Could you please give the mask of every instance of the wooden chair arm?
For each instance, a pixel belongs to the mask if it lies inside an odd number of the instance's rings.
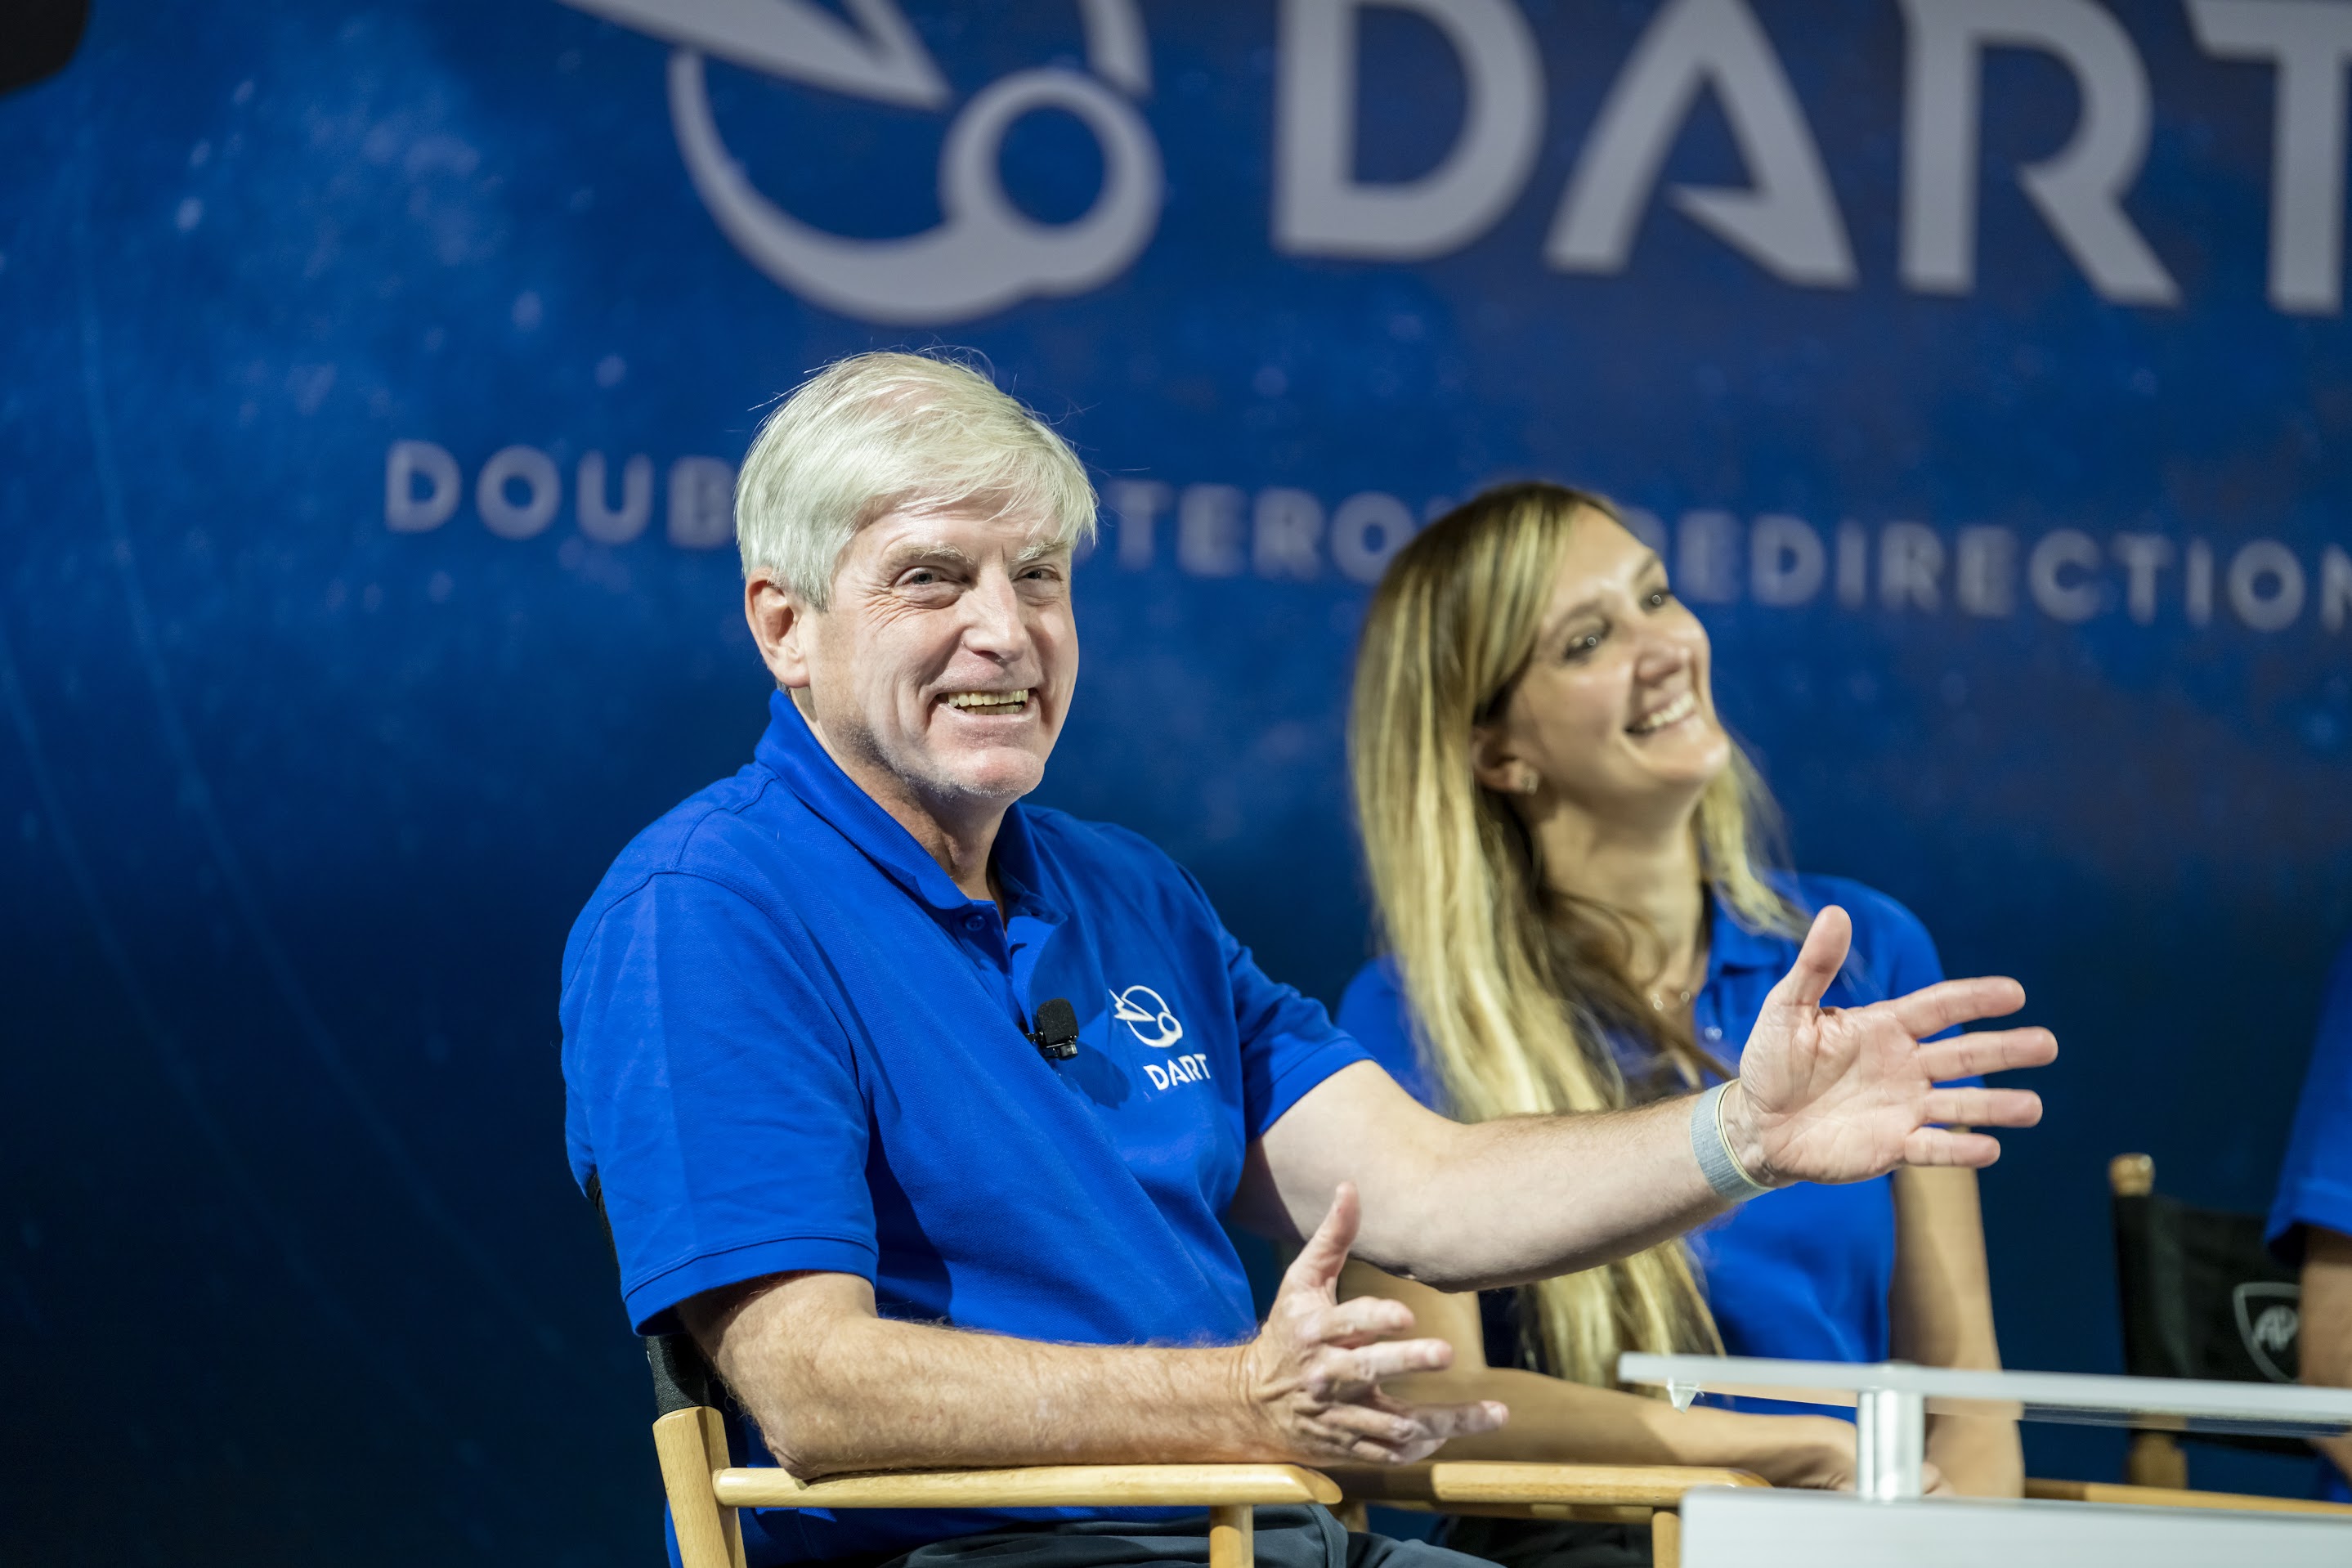
[[[1329,1472],[1348,1496],[1371,1502],[1416,1504],[1445,1510],[1452,1505],[1565,1505],[1675,1509],[1687,1490],[1705,1486],[1763,1487],[1768,1483],[1749,1471],[1717,1467],[1623,1466],[1488,1461],[1442,1461],[1409,1467],[1349,1467]]]
[[[686,1568],[744,1568],[745,1555],[737,1510],[744,1507],[928,1509],[1160,1506],[1208,1510],[1209,1568],[1253,1568],[1254,1504],[1339,1503],[1339,1486],[1318,1472],[1284,1464],[1076,1466],[849,1475],[804,1483],[781,1468],[730,1467],[727,1436],[719,1411],[706,1405],[688,1405],[658,1416],[652,1431],[679,1551]]]
[[[1298,1466],[1265,1464],[1045,1466],[979,1470],[883,1472],[836,1477],[805,1483],[775,1468],[729,1468],[711,1477],[716,1499],[722,1507],[947,1509],[992,1508],[1164,1506],[1202,1508],[1255,1504],[1337,1503],[1341,1489],[1327,1477]]]
[[[2312,1500],[2280,1498],[2119,1484],[2028,1479],[2023,1485],[2027,1498],[2094,1503],[2227,1510],[2318,1514],[2352,1520],[2352,1505]]]

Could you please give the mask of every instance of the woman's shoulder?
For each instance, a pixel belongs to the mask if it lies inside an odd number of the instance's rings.
[[[1410,1034],[1407,1008],[1392,955],[1382,954],[1365,963],[1345,988],[1335,1019],[1340,1028],[1356,1037],[1378,1053],[1387,1036]]]
[[[1782,887],[1810,914],[1833,903],[1848,912],[1853,930],[1849,971],[1870,978],[1874,987],[1895,995],[1941,978],[1940,963],[1931,934],[1920,918],[1898,899],[1853,879],[1817,873],[1798,873],[1786,879]]]
[[[1368,1001],[1378,999],[1393,999],[1401,994],[1394,954],[1383,952],[1364,963],[1346,987],[1344,997],[1348,1000],[1361,997]]]
[[[1393,956],[1385,953],[1366,963],[1345,989],[1335,1021],[1341,1030],[1355,1038],[1389,1074],[1423,1103],[1431,1103],[1430,1085],[1414,1045],[1410,1006],[1402,989]]]
[[[1916,914],[1895,897],[1853,879],[1828,874],[1800,872],[1774,879],[1809,916],[1832,903],[1846,910],[1853,922],[1856,947],[1881,937],[1899,941],[1927,937],[1927,927]]]

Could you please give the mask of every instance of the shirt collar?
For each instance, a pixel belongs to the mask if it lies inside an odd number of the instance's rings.
[[[992,866],[1013,913],[1032,915],[1049,921],[1060,921],[1063,911],[1052,891],[1024,810],[1016,803],[1006,811],[992,848]]]
[[[908,893],[938,913],[961,913],[974,904],[907,829],[842,770],[814,735],[786,692],[778,689],[770,698],[771,721],[755,749],[755,760],[787,786],[811,811],[835,827]],[[992,849],[992,866],[1012,904],[1034,907],[1033,912],[1051,912],[1044,889],[1045,880],[1023,808],[1015,802],[1005,813]]]

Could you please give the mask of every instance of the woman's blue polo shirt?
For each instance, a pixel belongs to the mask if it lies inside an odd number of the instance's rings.
[[[2291,1266],[2300,1266],[2305,1227],[2317,1226],[2352,1237],[2352,946],[2346,947],[2334,966],[2268,1227],[2271,1248]],[[2324,1457],[2320,1461],[2320,1496],[2334,1501],[2352,1502],[2352,1482]]]
[[[1196,882],[1135,834],[1018,805],[1006,813],[993,856],[1011,913],[965,896],[905,830],[839,770],[780,693],[752,763],[663,816],[622,853],[574,926],[564,956],[561,1003],[569,1152],[576,1180],[599,1180],[632,1321],[644,1332],[674,1329],[676,1305],[703,1291],[790,1270],[837,1271],[871,1279],[882,1314],[1037,1340],[1110,1344],[1239,1342],[1256,1330],[1244,1268],[1221,1225],[1252,1142],[1317,1082],[1366,1056],[1315,1003],[1268,979],[1223,926]],[[747,1549],[755,1563],[887,1553],[1024,1519],[1087,1517],[1114,1510],[767,1512],[746,1514]],[[1025,1036],[1039,1002],[1066,997],[1081,1021],[1076,1058],[1049,1063]]]
[[[1889,1302],[1896,1245],[1891,1177],[1843,1185],[1798,1184],[1747,1202],[1687,1238],[1728,1354],[1853,1363],[1885,1361],[1890,1346]],[[1826,1005],[1856,1006],[1907,993],[1944,978],[1933,942],[1917,918],[1893,899],[1845,879],[1800,875],[1788,890],[1808,910],[1834,902],[1851,914],[1854,934],[1847,965],[1823,998]],[[1792,964],[1800,943],[1789,938],[1748,931],[1717,902],[1711,914],[1706,978],[1692,1005],[1699,1044],[1735,1068],[1769,990]],[[1339,1023],[1423,1102],[1443,1110],[1442,1099],[1412,1041],[1411,1017],[1390,960],[1382,958],[1362,969],[1343,996]],[[1499,1291],[1486,1300],[1492,1364],[1517,1365],[1519,1358],[1508,1320],[1512,1293]]]

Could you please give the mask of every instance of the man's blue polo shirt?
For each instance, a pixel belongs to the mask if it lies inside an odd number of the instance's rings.
[[[1012,912],[967,898],[912,837],[834,764],[780,692],[752,763],[667,814],[624,851],[575,924],[565,952],[562,1002],[568,1144],[574,1177],[600,1181],[631,1320],[645,1332],[672,1331],[677,1304],[700,1292],[788,1270],[829,1270],[868,1278],[883,1315],[1040,1340],[1112,1344],[1238,1342],[1256,1329],[1244,1270],[1221,1225],[1251,1142],[1322,1079],[1367,1055],[1312,1002],[1265,976],[1186,873],[1137,835],[1034,807],[1007,811],[993,863]],[[988,1513],[767,1510],[744,1516],[752,1563],[888,1552],[1022,1519],[1087,1517],[1092,1510]],[[1067,998],[1082,1022],[1076,1058],[1049,1063],[1024,1035],[1040,1001]]]
[[[1891,1351],[1890,1296],[1895,1263],[1895,1219],[1891,1177],[1842,1185],[1796,1184],[1747,1202],[1687,1237],[1726,1350],[1729,1354],[1848,1363],[1884,1362]],[[1808,911],[1835,902],[1853,918],[1853,940],[1846,965],[1822,999],[1826,1006],[1853,1007],[1906,994],[1945,978],[1933,941],[1917,917],[1893,898],[1845,879],[1799,874],[1785,885],[1791,899]],[[1801,942],[1777,934],[1749,931],[1718,901],[1711,907],[1706,976],[1692,1005],[1697,1044],[1735,1070],[1769,993],[1793,963]],[[1389,958],[1381,958],[1360,972],[1342,1000],[1339,1020],[1409,1092],[1441,1110],[1444,1100],[1414,1047],[1412,1016]],[[1517,1364],[1513,1292],[1498,1292],[1481,1300],[1493,1364]],[[1776,1402],[1740,1401],[1737,1407],[1761,1411],[1806,1409]]]
[[[2347,946],[2335,963],[2268,1227],[2272,1250],[2291,1267],[2300,1267],[2305,1227],[2315,1226],[2352,1236],[2352,946]],[[2320,1461],[2320,1496],[2334,1501],[2352,1502],[2352,1481],[2324,1457]]]

